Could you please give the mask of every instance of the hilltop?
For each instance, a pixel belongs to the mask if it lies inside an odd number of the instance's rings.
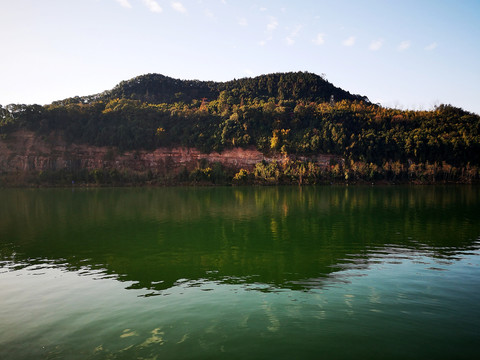
[[[113,99],[129,99],[154,104],[182,102],[187,103],[204,98],[211,100],[217,99],[222,92],[226,92],[245,101],[275,99],[275,101],[285,100],[315,102],[321,102],[330,101],[332,96],[337,100],[362,100],[368,102],[368,98],[357,95],[353,95],[343,89],[336,87],[321,76],[306,72],[293,72],[289,73],[277,73],[248,78],[236,79],[226,82],[220,82],[193,80],[181,80],[158,74],[146,74],[121,82],[112,89],[99,94],[81,97],[70,98],[54,102],[53,105],[65,105],[71,103],[91,103],[97,101],[109,101]]]

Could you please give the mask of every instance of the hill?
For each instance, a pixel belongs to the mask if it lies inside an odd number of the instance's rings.
[[[152,151],[156,149],[180,147],[194,149],[204,154],[215,152],[219,154],[228,149],[254,149],[269,159],[284,157],[283,168],[259,164],[257,174],[259,178],[279,180],[282,173],[295,172],[292,179],[303,181],[303,175],[318,171],[308,167],[309,161],[319,154],[332,156],[329,179],[391,179],[406,181],[426,178],[448,180],[466,179],[470,181],[479,178],[480,152],[480,117],[450,105],[441,105],[430,111],[417,111],[389,109],[370,103],[367,97],[353,94],[334,86],[322,77],[311,73],[297,72],[272,74],[223,82],[207,82],[195,80],[179,80],[157,74],[144,75],[122,82],[112,89],[95,95],[65,99],[45,106],[12,104],[0,109],[0,134],[4,140],[20,129],[31,131],[39,137],[55,139],[54,133],[67,143],[110,148],[115,152],[136,151]],[[295,158],[304,160],[303,166],[297,160],[294,170],[286,168],[288,161],[295,162]],[[310,181],[315,182],[319,175]]]

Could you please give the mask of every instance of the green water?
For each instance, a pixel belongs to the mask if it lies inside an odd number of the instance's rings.
[[[480,337],[480,187],[428,186],[424,187],[340,187],[89,189],[0,190],[0,359],[382,359],[474,359],[478,354]]]

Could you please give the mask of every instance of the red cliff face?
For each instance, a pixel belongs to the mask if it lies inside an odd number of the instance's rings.
[[[219,162],[226,167],[237,169],[244,168],[250,170],[254,168],[255,164],[262,161],[285,160],[284,156],[267,157],[254,148],[244,149],[240,148],[228,149],[220,153],[214,152],[207,154],[192,148],[159,148],[153,151],[128,151],[121,153],[116,148],[90,146],[90,145],[67,144],[59,134],[53,134],[46,136],[41,136],[29,131],[22,130],[8,135],[5,139],[0,139],[0,173],[7,174],[16,174],[29,173],[50,170],[73,169],[115,169],[122,170],[126,169],[137,172],[151,171],[157,173],[177,172],[184,168],[191,170],[198,166],[201,161],[206,161],[210,163]],[[317,155],[307,159],[315,162],[319,165],[327,166],[333,156],[329,155]],[[298,157],[299,160],[308,160],[304,157]]]

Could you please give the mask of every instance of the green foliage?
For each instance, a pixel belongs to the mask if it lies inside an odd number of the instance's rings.
[[[192,171],[189,176],[189,180],[195,183],[200,182],[210,182],[211,180],[212,173],[212,169],[209,167],[205,168],[198,168]]]
[[[120,151],[144,149],[151,150],[161,146],[180,146],[195,147],[204,152],[220,151],[226,148],[253,146],[265,154],[273,153],[287,155],[333,154],[345,159],[345,164],[334,164],[329,176],[334,179],[346,179],[351,182],[359,177],[372,179],[384,177],[404,180],[411,164],[447,164],[457,169],[480,165],[480,117],[450,105],[441,105],[430,111],[404,111],[384,108],[370,103],[367,99],[335,87],[323,78],[311,73],[298,72],[273,74],[222,83],[178,80],[155,74],[144,75],[121,83],[113,89],[97,95],[67,99],[44,106],[13,104],[0,108],[0,134],[4,137],[17,129],[26,128],[45,135],[53,131],[61,132],[67,141],[115,148]],[[257,181],[276,181],[283,177],[293,177],[294,181],[303,183],[319,177],[319,171],[307,171],[300,176],[301,169],[290,164],[290,173],[267,167],[274,165],[262,164],[254,173]],[[221,184],[226,175],[216,174],[213,167],[211,175]],[[198,172],[191,177],[203,181],[208,175]],[[357,169],[351,169],[351,163],[364,165]],[[330,101],[332,94],[335,101]]]
[[[253,179],[252,175],[248,170],[241,168],[234,176],[232,182],[232,184],[239,185],[244,185],[250,183]]]
[[[254,175],[256,180],[267,183],[278,183],[280,178],[281,170],[279,165],[276,161],[268,162],[263,161],[259,163],[255,164]]]

